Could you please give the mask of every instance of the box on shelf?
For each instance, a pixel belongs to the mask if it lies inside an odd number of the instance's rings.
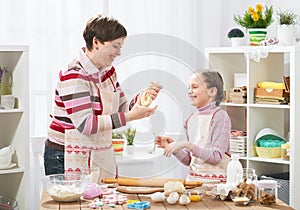
[[[230,102],[239,104],[246,103],[247,101],[247,89],[244,85],[243,87],[238,87],[232,88],[230,89],[229,100]]]
[[[254,91],[255,96],[258,97],[265,97],[278,98],[282,98],[289,97],[290,93],[285,91],[287,90],[281,89],[274,89],[264,88],[260,88],[256,87]]]
[[[285,77],[284,75],[283,78],[284,83],[264,82],[260,82],[260,84],[258,83],[256,88],[254,88],[254,96],[255,100],[254,102],[258,104],[288,104],[290,101],[290,81],[289,83],[290,78],[289,76]]]
[[[238,87],[247,86],[247,73],[234,73],[234,87]]]

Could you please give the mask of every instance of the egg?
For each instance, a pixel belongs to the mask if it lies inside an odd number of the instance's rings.
[[[179,203],[182,205],[186,205],[190,203],[191,202],[188,195],[184,194],[182,195],[181,195],[179,199]]]
[[[167,202],[170,204],[175,204],[177,202],[179,198],[179,194],[177,192],[173,192],[171,193],[170,194],[168,198],[167,197]]]
[[[155,192],[157,193],[153,193],[151,196],[151,199],[155,202],[163,202],[165,200],[165,196],[164,193],[160,192]]]

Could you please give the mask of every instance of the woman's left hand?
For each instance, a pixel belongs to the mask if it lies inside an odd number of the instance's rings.
[[[163,87],[158,83],[154,82],[151,82],[149,87],[148,87],[146,91],[147,91],[147,94],[153,99],[151,100],[155,100],[158,94]]]

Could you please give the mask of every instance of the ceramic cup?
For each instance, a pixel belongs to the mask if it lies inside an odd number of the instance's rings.
[[[2,106],[6,109],[13,109],[15,105],[15,96],[11,95],[1,95],[1,106]]]

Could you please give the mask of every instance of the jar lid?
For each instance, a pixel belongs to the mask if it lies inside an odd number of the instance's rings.
[[[273,180],[259,180],[258,183],[258,187],[261,188],[277,188],[277,181]]]

